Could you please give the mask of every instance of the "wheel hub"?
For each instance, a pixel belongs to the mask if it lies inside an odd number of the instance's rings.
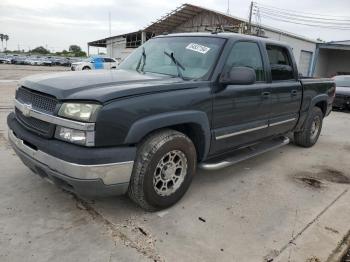
[[[162,174],[164,175],[164,179],[166,180],[170,180],[172,176],[175,172],[176,170],[176,166],[172,163],[168,164],[164,167]]]
[[[321,126],[321,122],[319,118],[317,116],[313,121],[311,127],[311,139],[315,139],[318,134],[320,126]]]
[[[156,193],[162,196],[167,196],[173,194],[176,190],[180,188],[181,184],[182,184],[187,173],[187,159],[185,155],[182,151],[177,150],[173,150],[165,154],[159,161],[156,168],[154,173],[153,184],[154,189]]]

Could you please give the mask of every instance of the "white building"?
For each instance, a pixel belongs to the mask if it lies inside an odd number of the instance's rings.
[[[284,31],[274,28],[262,25],[253,24],[251,30],[249,30],[248,21],[244,19],[213,10],[189,4],[184,4],[145,28],[139,31],[111,37],[94,41],[88,43],[88,50],[90,46],[106,47],[108,56],[122,60],[136,48],[152,37],[161,34],[165,32],[170,33],[220,31],[242,33],[252,32],[251,34],[282,41],[287,43],[292,47],[299,71],[304,76],[308,76],[315,75],[324,77],[329,76],[328,73],[335,71],[327,68],[332,67],[329,63],[326,70],[324,65],[317,65],[323,61],[339,63],[334,59],[324,58],[323,56],[332,52],[324,52],[325,47],[315,40]],[[345,68],[340,71],[340,69],[335,72],[350,72],[350,68]]]

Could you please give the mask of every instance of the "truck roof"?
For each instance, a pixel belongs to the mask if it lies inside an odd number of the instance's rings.
[[[191,33],[181,33],[165,34],[156,36],[155,38],[172,37],[177,37],[182,36],[189,37],[193,36],[194,37],[207,37],[222,38],[226,39],[245,40],[253,40],[259,42],[273,44],[283,45],[290,46],[285,42],[279,41],[261,37],[249,35],[235,33],[221,32],[214,33],[208,32],[209,33],[203,32],[195,32]]]

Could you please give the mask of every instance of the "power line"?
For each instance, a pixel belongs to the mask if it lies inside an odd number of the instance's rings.
[[[346,27],[332,26],[323,25],[311,24],[289,20],[280,18],[276,18],[276,17],[264,14],[262,17],[268,18],[273,20],[285,22],[289,23],[302,25],[307,26],[317,27],[324,28],[332,29],[343,30],[350,30],[350,27]]]
[[[280,11],[285,11],[300,14],[312,15],[317,16],[326,17],[324,16],[328,17],[341,18],[350,19],[350,17],[348,16],[331,15],[319,14],[308,12],[298,10],[292,10],[288,9],[278,8],[277,7],[264,4],[260,4],[254,3],[260,7],[263,7],[273,9]]]
[[[306,15],[295,14],[277,10],[264,8],[262,7],[258,7],[258,9],[262,12],[270,13],[275,14],[275,13],[291,17],[303,18],[311,20],[317,20],[326,22],[330,21],[331,22],[350,22],[350,19],[336,19],[324,17],[304,16]]]
[[[266,5],[261,5],[254,2],[254,13],[257,19],[262,17],[269,19],[288,23],[314,27],[333,29],[342,30],[350,30],[350,18],[346,19],[341,19],[329,18],[332,16],[326,16],[318,14],[316,18],[315,16],[316,14],[311,13],[301,12],[284,9],[273,7]]]
[[[287,19],[295,21],[295,20],[298,21],[307,22],[316,24],[327,25],[331,25],[346,26],[350,26],[350,23],[331,22],[327,21],[317,20],[303,18],[293,17],[282,14],[267,12],[260,10],[260,13],[264,15],[264,14],[274,16],[281,18]]]

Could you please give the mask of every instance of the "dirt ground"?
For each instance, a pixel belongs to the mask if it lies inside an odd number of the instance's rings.
[[[67,193],[35,175],[20,162],[7,142],[6,116],[12,109],[14,93],[18,80],[28,75],[69,69],[60,67],[0,65],[0,261],[190,261],[339,261],[341,255],[346,249],[350,233],[350,186],[350,113],[334,112],[325,120],[319,141],[314,147],[307,149],[298,147],[292,144],[222,170],[213,172],[199,170],[187,194],[177,205],[160,212],[148,213],[137,207],[125,196],[90,200],[82,199]]]

